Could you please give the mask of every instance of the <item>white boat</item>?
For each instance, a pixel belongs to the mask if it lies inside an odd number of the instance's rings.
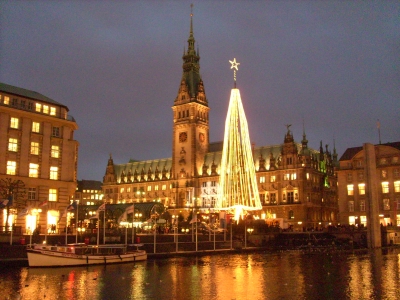
[[[104,245],[88,245],[79,243],[77,244],[70,244],[61,246],[57,245],[33,245],[27,249],[28,263],[30,267],[50,267],[73,266],[108,264],[125,263],[129,262],[142,261],[147,259],[147,254],[145,250],[141,250],[138,248],[144,244],[138,244],[124,245],[120,244]]]

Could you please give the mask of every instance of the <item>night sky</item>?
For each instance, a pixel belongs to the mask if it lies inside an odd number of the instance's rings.
[[[282,144],[286,130],[286,124],[290,124],[296,141],[301,142],[304,125],[310,147],[318,149],[321,140],[332,152],[334,139],[339,158],[346,148],[360,146],[364,143],[379,143],[377,120],[381,120],[381,143],[400,141],[400,1],[199,1],[194,3],[193,14],[194,35],[200,54],[200,69],[210,107],[210,142],[222,140],[233,76],[229,61],[235,58],[240,63],[237,80],[249,125],[251,140],[256,146]],[[190,1],[88,1],[0,1],[0,82],[36,91],[67,106],[79,125],[74,138],[80,142],[79,154],[78,179],[102,180],[110,152],[116,164],[127,162],[131,159],[146,160],[172,157],[172,106],[178,90],[182,73],[182,57],[189,36],[190,22]]]

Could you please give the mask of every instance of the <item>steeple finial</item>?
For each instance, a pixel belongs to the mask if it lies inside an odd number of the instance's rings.
[[[191,12],[190,17],[191,17],[190,32],[191,37],[193,34],[193,26],[192,22],[193,16],[193,6],[194,6],[192,2],[191,7]]]
[[[307,148],[308,142],[308,140],[306,138],[305,127],[304,122],[304,118],[303,121],[303,133],[302,146],[303,148]]]

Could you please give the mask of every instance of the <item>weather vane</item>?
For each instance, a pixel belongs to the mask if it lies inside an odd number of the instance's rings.
[[[239,67],[240,63],[236,62],[236,59],[235,57],[233,61],[232,61],[229,60],[230,64],[231,62],[231,69],[234,69],[234,86],[236,89],[236,71],[238,71],[238,65]]]

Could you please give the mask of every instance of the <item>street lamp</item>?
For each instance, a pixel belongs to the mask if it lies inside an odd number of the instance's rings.
[[[138,212],[137,211],[134,215],[134,219],[132,225],[132,229],[134,233],[133,236],[133,240],[132,242],[133,244],[136,239],[136,230],[139,225],[139,222],[137,222],[138,218],[139,220],[140,221],[142,217],[142,213]],[[134,227],[134,223],[136,223],[135,225]]]
[[[176,243],[176,252],[178,252],[178,233],[179,235],[178,226],[178,216],[176,215],[172,215],[173,222],[174,236],[174,240]]]
[[[79,236],[83,235],[85,233],[86,229],[85,227],[79,227],[77,228],[78,234]],[[81,241],[81,238],[80,239]]]
[[[144,201],[142,199],[145,194],[145,191],[141,188],[137,191],[137,195],[140,199],[140,202]]]

